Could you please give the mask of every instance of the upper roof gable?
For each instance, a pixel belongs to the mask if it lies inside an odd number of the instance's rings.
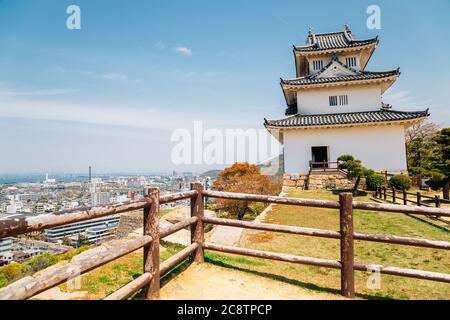
[[[310,52],[326,50],[337,49],[353,48],[354,47],[365,46],[378,43],[378,37],[367,39],[360,40],[355,38],[348,25],[345,25],[344,31],[324,33],[319,33],[315,34],[310,30],[307,37],[306,41],[306,45],[302,46],[294,46],[294,50],[298,52]]]
[[[322,70],[317,74],[313,77],[318,78],[329,78],[347,76],[352,76],[357,75],[356,71],[344,65],[334,56],[330,63]]]

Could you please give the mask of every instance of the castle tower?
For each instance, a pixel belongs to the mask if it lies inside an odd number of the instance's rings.
[[[306,175],[320,167],[325,171],[334,165],[340,155],[350,154],[361,160],[366,167],[379,171],[404,172],[407,168],[404,130],[408,127],[429,117],[428,109],[423,111],[407,111],[393,110],[381,100],[384,92],[393,85],[400,75],[399,69],[384,71],[367,71],[366,67],[379,42],[378,37],[369,39],[356,39],[349,27],[345,26],[343,31],[317,34],[310,30],[304,46],[294,46],[296,78],[288,80],[281,79],[281,85],[287,105],[286,118],[275,120],[265,120],[265,126],[284,146],[285,173]]]

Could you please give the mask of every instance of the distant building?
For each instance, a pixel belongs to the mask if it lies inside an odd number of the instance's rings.
[[[13,238],[2,238],[4,239],[0,239],[0,259],[4,259],[4,261],[10,252],[11,254],[12,246],[14,242]]]
[[[91,194],[91,202],[93,206],[105,205],[110,203],[111,197],[111,196],[110,192],[95,192]]]
[[[36,214],[41,214],[45,212],[45,208],[43,203],[38,203],[34,206],[33,211],[33,213]]]
[[[46,173],[46,178],[43,183],[43,187],[46,189],[52,189],[57,188],[57,184],[56,179],[50,179],[48,173]]]
[[[41,196],[37,193],[32,193],[34,194],[20,194],[16,196],[16,199],[20,201],[26,202],[29,201],[38,201],[40,197]]]
[[[118,226],[118,222],[106,223],[102,225],[97,226],[86,229],[82,235],[86,237],[87,242],[91,244],[96,244],[104,240],[112,238]],[[70,237],[71,242],[75,245],[78,240],[78,234]]]
[[[78,233],[83,233],[88,229],[93,227],[104,226],[111,226],[118,225],[120,219],[120,215],[113,215],[111,216],[103,217],[85,221],[78,222],[52,228],[45,230],[44,234],[49,241],[56,241],[61,240],[65,237],[80,234]]]

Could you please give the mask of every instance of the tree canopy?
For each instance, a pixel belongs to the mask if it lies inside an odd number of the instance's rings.
[[[347,178],[350,180],[356,179],[355,184],[353,188],[353,192],[357,191],[358,185],[362,177],[366,177],[370,175],[374,174],[374,171],[364,167],[359,159],[355,159],[352,155],[346,154],[338,157],[339,164],[339,168],[345,170],[347,173]]]
[[[262,194],[273,194],[277,192],[278,183],[272,181],[270,177],[262,175],[258,166],[247,163],[235,163],[230,167],[226,168],[222,171],[219,174],[213,185],[213,189],[221,191],[241,193]],[[258,214],[251,202],[247,201],[241,201],[225,199],[216,199],[216,205],[218,209],[226,211],[236,216],[239,220],[243,220],[245,214],[249,213],[254,215]]]
[[[449,199],[450,187],[450,128],[444,128],[435,136],[434,140],[436,144],[435,154],[433,160],[430,165],[430,169],[428,170],[428,174],[431,178],[430,185],[435,188],[442,187],[444,199]]]

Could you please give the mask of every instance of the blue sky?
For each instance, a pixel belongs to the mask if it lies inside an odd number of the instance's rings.
[[[292,44],[303,45],[310,25],[317,32],[338,31],[347,22],[358,38],[380,36],[380,44],[366,69],[373,70],[388,70],[401,67],[402,77],[386,94],[384,99],[397,109],[412,110],[430,108],[433,121],[445,126],[449,126],[450,66],[448,59],[450,43],[449,1],[352,1],[263,1],[163,0],[159,1],[53,0],[0,0],[0,151],[0,173],[43,172],[83,172],[90,165],[98,172],[158,172],[176,169],[203,170],[208,166],[175,167],[170,160],[170,135],[174,128],[192,128],[192,120],[203,120],[208,127],[262,128],[263,118],[283,118],[285,103],[279,84],[279,77],[294,78]],[[81,30],[67,30],[66,25],[66,9],[71,3],[81,7]],[[366,27],[367,7],[373,3],[381,7],[381,30],[370,30]]]

